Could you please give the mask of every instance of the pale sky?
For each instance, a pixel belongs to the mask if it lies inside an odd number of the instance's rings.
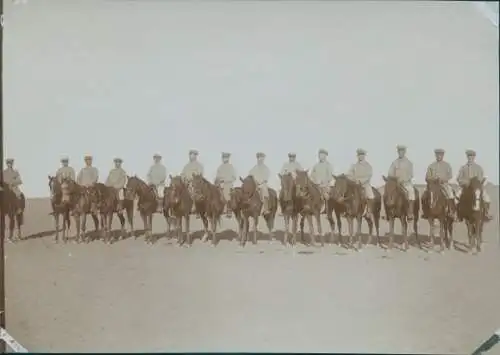
[[[30,197],[48,195],[47,175],[56,172],[61,155],[68,155],[77,171],[83,166],[82,155],[93,154],[102,179],[106,177],[115,156],[123,157],[126,172],[144,177],[156,152],[162,153],[169,173],[179,173],[186,162],[188,149],[198,149],[207,174],[211,179],[220,162],[220,151],[230,151],[238,174],[244,176],[254,164],[256,151],[264,151],[274,178],[271,185],[278,186],[277,174],[289,151],[297,151],[299,163],[308,169],[315,163],[318,148],[327,148],[336,173],[345,172],[355,160],[355,148],[365,148],[374,171],[372,182],[377,187],[396,155],[395,145],[408,145],[408,157],[414,162],[416,182],[422,182],[426,168],[434,159],[433,148],[446,148],[445,159],[452,164],[454,176],[465,161],[464,150],[473,148],[490,181],[498,185],[498,94],[498,30],[468,2],[299,2],[222,2],[63,0],[28,0],[26,4],[5,3],[4,58],[4,107],[6,156],[14,158],[24,181],[23,191]]]

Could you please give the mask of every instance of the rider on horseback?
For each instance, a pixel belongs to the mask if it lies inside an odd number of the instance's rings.
[[[4,183],[12,190],[18,199],[22,198],[22,193],[19,186],[23,184],[20,174],[17,170],[13,168],[14,163],[14,159],[8,158],[6,161],[7,168],[3,172]],[[21,214],[23,212],[21,207],[18,205],[16,212],[17,214]]]
[[[294,178],[295,180],[297,170],[303,170],[302,166],[301,165],[297,160],[296,162],[296,153],[290,152],[288,155],[289,160],[283,164],[282,168],[280,172],[280,175],[284,175],[290,173]]]
[[[253,176],[258,188],[260,197],[263,204],[263,208],[262,215],[266,215],[270,213],[269,194],[268,183],[270,176],[270,169],[265,165],[264,161],[266,156],[265,153],[259,152],[256,155],[257,160],[257,164],[251,169],[248,175]]]
[[[92,162],[93,160],[92,156],[88,155],[84,157],[85,167],[81,169],[78,175],[77,179],[77,183],[82,186],[87,187],[91,186],[98,182],[99,175],[98,170],[98,169],[92,166]]]
[[[189,187],[189,191],[192,199],[194,199],[194,192],[192,188],[192,179],[195,174],[204,176],[204,167],[197,159],[199,152],[196,150],[189,150],[189,161],[184,167],[181,173],[181,176],[186,183]],[[196,213],[196,207],[193,202],[191,213]]]
[[[331,185],[333,178],[333,168],[331,164],[327,160],[328,155],[328,151],[324,149],[319,149],[318,154],[319,162],[314,165],[310,174],[310,178],[319,188],[322,193],[322,197],[324,204],[324,210],[320,213],[326,214],[329,196]]]
[[[372,187],[370,183],[373,174],[373,170],[370,164],[365,160],[366,154],[366,150],[362,149],[356,149],[358,163],[352,164],[347,174],[346,174],[349,179],[356,182],[361,185],[364,196],[367,200],[367,204],[365,213],[365,217],[371,218],[372,214],[374,205],[374,198],[375,198]]]
[[[235,170],[233,166],[229,161],[231,154],[223,151],[222,156],[222,164],[218,168],[216,173],[215,184],[218,186],[222,187],[223,196],[225,201],[225,215],[231,215],[230,204],[230,195],[233,185],[237,178]]]
[[[76,177],[75,170],[71,167],[69,165],[69,158],[67,157],[62,157],[60,161],[61,161],[62,166],[58,169],[56,173],[56,177],[60,184],[61,182],[62,184],[62,180],[66,178],[75,181],[75,175]]]
[[[167,174],[166,167],[161,163],[162,157],[160,154],[153,155],[154,163],[150,168],[147,175],[147,180],[149,185],[153,187],[156,194],[156,198],[159,200],[163,200],[165,187],[165,183],[167,178]],[[158,203],[158,208],[156,209],[160,212],[163,207],[163,203]]]
[[[115,167],[110,172],[105,183],[106,186],[113,187],[116,191],[118,199],[117,210],[119,211],[123,209],[124,193],[124,189],[126,185],[127,181],[127,176],[125,170],[121,167],[123,160],[120,158],[114,158]]]
[[[400,185],[406,193],[409,202],[408,207],[407,216],[408,220],[412,220],[414,217],[414,210],[415,192],[414,187],[412,182],[413,176],[413,165],[411,161],[406,157],[406,147],[402,145],[397,145],[398,158],[394,160],[389,169],[388,176],[393,177],[397,179]]]
[[[483,169],[480,165],[475,162],[476,152],[473,150],[466,150],[467,163],[460,168],[457,178],[458,183],[460,188],[457,192],[457,198],[460,202],[462,191],[465,187],[469,185],[470,180],[474,177],[481,181],[484,177],[484,173]],[[494,217],[489,213],[491,200],[484,188],[483,190],[483,198],[485,209],[485,215],[486,219],[490,220]]]

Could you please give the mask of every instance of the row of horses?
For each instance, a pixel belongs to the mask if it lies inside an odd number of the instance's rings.
[[[51,196],[52,214],[54,218],[57,242],[62,231],[62,238],[66,243],[72,216],[76,226],[76,242],[88,242],[90,238],[86,232],[86,221],[88,214],[93,218],[96,232],[101,232],[105,243],[112,243],[111,228],[114,213],[118,216],[121,226],[119,240],[134,232],[134,201],[137,200],[137,208],[144,224],[146,242],[153,243],[152,223],[155,212],[161,212],[167,221],[167,235],[174,229],[179,244],[191,245],[190,221],[193,211],[201,218],[204,228],[204,241],[211,239],[213,245],[217,244],[217,228],[220,224],[226,205],[235,217],[238,224],[238,239],[242,246],[248,241],[251,228],[253,243],[257,243],[257,229],[260,215],[264,218],[272,241],[274,237],[274,225],[279,205],[285,226],[283,244],[294,246],[297,242],[297,234],[300,226],[300,237],[304,242],[304,223],[308,222],[310,245],[316,245],[318,235],[321,246],[326,243],[321,224],[321,211],[326,205],[326,216],[330,226],[329,242],[353,247],[354,238],[358,238],[357,250],[362,249],[361,228],[364,219],[369,227],[369,245],[375,228],[376,244],[381,245],[379,232],[382,203],[389,223],[389,249],[393,248],[394,227],[396,218],[401,222],[403,238],[403,251],[409,248],[408,231],[411,220],[418,245],[423,247],[418,235],[418,225],[420,206],[429,222],[431,243],[435,243],[434,222],[439,221],[440,251],[453,245],[453,226],[455,214],[468,225],[469,251],[475,247],[477,252],[481,251],[482,233],[484,218],[484,204],[482,198],[483,181],[473,178],[463,192],[457,205],[451,207],[439,180],[427,180],[427,189],[421,198],[415,188],[416,197],[412,211],[413,216],[409,216],[409,201],[403,187],[393,177],[384,177],[385,184],[383,197],[377,189],[373,188],[375,198],[370,213],[366,214],[367,202],[363,188],[343,174],[334,177],[335,183],[330,189],[328,199],[324,202],[320,188],[310,179],[306,171],[297,171],[295,178],[290,174],[280,175],[281,186],[279,194],[273,189],[269,189],[269,209],[263,214],[263,206],[257,183],[251,175],[241,179],[241,187],[236,187],[231,190],[229,201],[225,201],[219,184],[212,183],[200,175],[195,175],[189,182],[178,176],[170,176],[172,182],[165,189],[163,199],[158,199],[155,189],[135,175],[128,178],[124,191],[124,200],[120,202],[116,190],[101,183],[88,187],[84,187],[69,179],[59,180],[52,176],[47,177]],[[18,239],[20,239],[25,205],[24,195],[19,198],[5,185],[2,197],[2,212],[10,218],[9,231],[9,240],[13,240],[14,223],[17,223]],[[346,218],[348,225],[347,241],[342,240],[342,217]],[[129,229],[125,230],[126,219]],[[338,235],[334,233],[337,225]],[[449,211],[456,207],[458,211]],[[336,224],[332,214],[336,216]],[[316,234],[314,227],[316,221]]]

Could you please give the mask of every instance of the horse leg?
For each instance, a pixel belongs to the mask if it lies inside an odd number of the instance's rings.
[[[79,213],[77,212],[78,213],[74,213],[74,217],[76,229],[76,242],[79,243],[81,238],[81,217]],[[64,242],[66,243],[66,239]]]
[[[343,241],[342,238],[342,223],[340,210],[335,210],[335,211],[337,222],[338,235],[337,244],[339,246],[341,246]]]
[[[217,239],[216,235],[217,225],[217,219],[215,216],[211,216],[210,220],[211,228],[212,241],[212,245],[215,246],[217,245]]]
[[[330,230],[328,242],[333,245],[334,241],[335,223],[333,217],[333,208],[332,208],[329,203],[328,208],[327,215],[327,219],[329,223],[330,227]]]
[[[367,245],[371,245],[372,243],[372,238],[374,221],[373,217],[371,218],[365,218],[369,228],[367,243]]]
[[[429,216],[428,218],[429,228],[429,233],[430,247],[430,251],[434,250],[435,238],[435,231],[434,222],[434,218]]]
[[[271,243],[273,243],[275,239],[274,232],[274,227],[275,213],[272,212],[266,216],[265,219],[266,223],[269,233],[269,239]]]
[[[324,247],[325,240],[324,236],[322,232],[321,220],[321,216],[319,212],[318,212],[315,217],[316,217],[317,226],[318,232],[320,239],[321,246]]]
[[[306,216],[308,225],[310,238],[310,242],[311,246],[316,246],[316,240],[314,231],[313,218],[312,214],[309,214]]]
[[[363,243],[361,231],[363,216],[361,215],[356,217],[357,225],[357,232],[356,232],[358,240],[358,251],[360,251],[362,249]],[[368,218],[371,218],[371,212],[370,215]],[[369,208],[371,207],[366,207]]]
[[[186,232],[186,236],[187,246],[190,247],[192,246],[192,240],[190,232],[190,214],[189,213],[185,216],[185,220],[186,224],[185,226]]]
[[[208,219],[205,213],[201,211],[200,216],[201,217],[204,229],[204,234],[201,240],[202,242],[206,242],[208,240],[209,236],[209,224]]]
[[[444,252],[444,247],[445,241],[447,244],[448,239],[447,235],[446,218],[447,217],[443,217],[439,219],[439,223],[440,239],[440,251],[441,253]]]
[[[290,220],[290,216],[287,212],[284,216],[284,227],[285,227],[283,240],[282,243],[286,246],[288,242],[289,234]]]
[[[394,239],[395,220],[395,217],[391,215],[390,218],[388,215],[387,217],[389,220],[389,237],[388,250],[392,250],[393,249]]]
[[[82,242],[86,241],[86,227],[87,213],[83,213],[81,221],[81,234]]]
[[[107,233],[107,221],[106,214],[101,212],[100,216],[101,218],[101,237],[103,241],[105,241],[107,237],[106,235]]]
[[[408,232],[408,220],[406,216],[402,216],[400,219],[401,223],[401,226],[403,234],[403,243],[404,241],[403,249],[405,252],[409,249]]]
[[[131,206],[127,204],[126,212],[129,229],[128,233],[131,236],[135,234],[134,228],[133,211],[133,203],[131,203]],[[135,236],[136,238],[138,237],[136,236]]]
[[[297,228],[298,216],[299,215],[295,214],[291,216],[292,222],[292,241],[291,243],[292,247],[295,247],[297,242]]]
[[[15,242],[14,238],[15,220],[15,213],[11,213],[10,215],[9,213],[9,235],[8,240],[11,242]]]
[[[306,216],[302,215],[300,217],[300,240],[303,244],[304,242],[304,227],[305,217]]]
[[[112,242],[112,227],[113,215],[114,217],[113,212],[109,212],[111,213],[108,213],[107,222],[107,233],[106,244],[111,244]]]
[[[244,247],[246,240],[246,233],[248,224],[248,220],[246,216],[243,215],[241,216],[242,220],[241,229],[240,242],[240,246]]]
[[[354,218],[350,216],[347,217],[348,225],[348,240],[347,247],[350,248],[352,247],[352,240],[354,232]]]
[[[150,242],[150,237],[148,227],[147,218],[146,213],[142,210],[141,209],[140,214],[141,218],[143,222],[144,233],[145,241],[148,245]]]
[[[94,234],[95,236],[99,234],[99,219],[97,214],[95,213],[91,213],[91,216],[93,220],[94,224]],[[87,240],[90,241],[90,238]]]
[[[418,231],[418,211],[414,214],[413,227],[414,231],[416,240],[420,250],[421,248],[422,250],[422,246]]]
[[[117,212],[117,213],[120,223],[121,228],[119,240],[125,239],[127,232],[126,234],[125,221],[126,223],[125,217],[123,211]]]
[[[176,216],[175,221],[175,228],[177,235],[177,241],[179,246],[182,246],[183,242],[182,227],[183,217],[181,216]]]
[[[253,216],[253,235],[253,244],[256,245],[257,243],[257,234],[258,224],[259,216],[258,214]]]
[[[55,242],[58,243],[59,241],[59,219],[60,215],[58,212],[54,212],[54,225],[56,233],[55,234]],[[65,220],[63,217],[63,238],[65,238]]]

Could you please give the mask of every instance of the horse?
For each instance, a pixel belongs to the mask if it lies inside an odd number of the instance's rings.
[[[96,233],[99,231],[99,225],[97,203],[98,203],[96,190],[93,186],[89,187],[82,186],[78,184],[70,178],[63,178],[61,181],[61,188],[63,192],[62,200],[67,202],[70,209],[70,213],[73,217],[75,221],[76,231],[76,242],[80,243],[83,241],[89,242],[86,233],[86,222],[87,214],[91,215],[93,219]],[[64,240],[65,243],[68,240]]]
[[[408,217],[410,201],[408,199],[407,194],[403,187],[396,177],[388,177],[382,176],[385,182],[383,200],[386,217],[389,222],[389,249],[393,249],[394,227],[396,218],[399,218],[403,234],[404,242],[404,251],[407,251],[409,247],[408,234],[408,229],[409,221]],[[419,196],[419,191],[413,186],[415,193],[415,201],[413,201],[413,227],[419,247],[421,248],[421,243],[418,234],[418,222],[420,205]]]
[[[236,187],[231,189],[230,194],[230,198],[228,202],[228,206],[230,210],[234,215],[238,225],[238,240],[241,241],[241,235],[242,237],[244,223],[242,215],[242,209],[243,207],[241,202],[242,196],[242,187]]]
[[[143,221],[145,232],[145,239],[146,243],[151,244],[155,241],[152,240],[153,236],[152,229],[153,214],[157,212],[158,206],[158,202],[154,188],[155,187],[149,185],[137,176],[127,177],[127,182],[125,188],[125,200],[129,200],[134,201],[136,196],[138,197],[137,207]]]
[[[217,242],[216,234],[217,224],[221,225],[221,217],[224,212],[224,210],[226,203],[223,196],[222,189],[216,185],[211,183],[200,174],[194,174],[192,179],[193,197],[196,210],[202,219],[205,233],[201,241],[205,242],[209,237],[209,232],[212,237],[212,245],[216,246]],[[210,225],[210,233],[209,230],[209,223]]]
[[[352,247],[352,239],[354,236],[354,220],[357,220],[357,230],[356,235],[358,238],[358,246],[357,250],[361,250],[362,244],[361,231],[362,221],[367,204],[366,197],[364,196],[363,187],[358,183],[352,180],[344,174],[333,176],[335,182],[332,191],[333,198],[337,201],[336,209],[336,213],[341,213],[345,215],[348,222],[349,235],[348,238],[348,247]],[[365,217],[369,228],[368,244],[371,244],[373,231],[373,226],[375,225],[377,241],[377,245],[380,245],[379,237],[379,228],[381,205],[381,196],[377,189],[372,188],[374,195],[374,201],[372,215],[373,221],[370,217]],[[338,243],[342,244],[342,235],[339,235]]]
[[[281,187],[279,197],[279,202],[281,211],[284,217],[285,231],[283,241],[283,245],[288,245],[290,230],[290,219],[292,222],[292,240],[291,244],[294,245],[296,244],[296,234],[298,217],[298,213],[296,201],[296,187],[293,175],[291,173],[287,173],[282,175],[278,174],[280,179]]]
[[[70,197],[66,188],[64,192],[60,182],[56,177],[48,175],[48,184],[51,196],[50,198],[52,209],[51,215],[53,215],[54,219],[56,235],[55,236],[55,242],[58,243],[59,241],[59,232],[60,234],[59,221],[61,215],[63,217],[63,221],[62,238],[65,243],[67,240],[67,234],[69,231],[71,225],[70,210],[71,212]]]
[[[462,189],[462,193],[459,199],[457,213],[459,221],[465,221],[467,227],[469,244],[468,249],[469,253],[475,246],[476,250],[475,253],[479,253],[481,251],[482,237],[482,233],[485,216],[485,210],[483,196],[483,189],[485,178],[481,179],[474,177],[470,179],[469,184]]]
[[[0,213],[4,215],[9,217],[9,234],[8,239],[11,243],[22,239],[22,226],[24,222],[24,212],[26,203],[24,194],[22,192],[18,198],[16,194],[10,187],[7,183],[2,183],[4,184],[0,185],[1,207]],[[14,240],[14,230],[17,226],[17,236]]]
[[[317,230],[320,238],[321,246],[324,246],[324,236],[322,232],[321,221],[321,212],[324,205],[319,187],[309,179],[308,170],[297,170],[295,184],[296,189],[295,196],[296,194],[295,202],[298,213],[302,216],[301,223],[301,234],[303,234],[303,222],[306,218],[309,226],[311,245],[315,245],[315,238],[313,220],[313,216],[315,217],[317,225]]]
[[[177,232],[178,245],[188,244],[186,245],[191,247],[190,222],[190,217],[193,204],[193,201],[190,194],[188,185],[186,184],[181,176],[172,177],[170,174],[171,184],[165,191],[164,210],[168,211],[170,216],[174,217],[175,225]],[[185,232],[186,234],[185,239],[182,235],[182,224],[184,218],[185,224]]]
[[[257,244],[257,230],[258,222],[262,209],[263,203],[260,197],[260,194],[258,190],[258,185],[253,176],[250,175],[245,178],[240,177],[241,183],[242,181],[240,202],[241,204],[242,226],[240,238],[240,245],[244,246],[248,238],[249,226],[250,222],[249,221],[251,217],[254,221],[253,236],[253,244]],[[269,232],[271,241],[275,240],[273,235],[274,224],[277,208],[277,195],[274,189],[269,188],[269,213],[264,216]]]
[[[445,241],[448,249],[450,249],[453,244],[453,219],[450,215],[449,211],[450,207],[447,197],[444,192],[439,179],[428,178],[426,181],[427,183],[427,189],[422,196],[421,200],[423,213],[424,211],[423,217],[427,219],[429,223],[429,232],[432,245],[431,246],[432,250],[434,248],[435,238],[435,233],[434,222],[436,218],[439,221],[440,241],[440,252],[444,252],[444,245]]]
[[[121,231],[119,239],[124,239],[126,235],[124,210],[126,211],[129,228],[129,234],[134,234],[133,211],[134,200],[124,199],[123,204],[123,209],[119,209],[119,198],[115,189],[102,183],[93,184],[98,192],[99,199],[98,200],[98,208],[101,218],[101,223],[103,230],[103,242],[110,245],[113,241],[111,237],[111,231],[113,218],[113,214],[116,213],[120,221]]]

